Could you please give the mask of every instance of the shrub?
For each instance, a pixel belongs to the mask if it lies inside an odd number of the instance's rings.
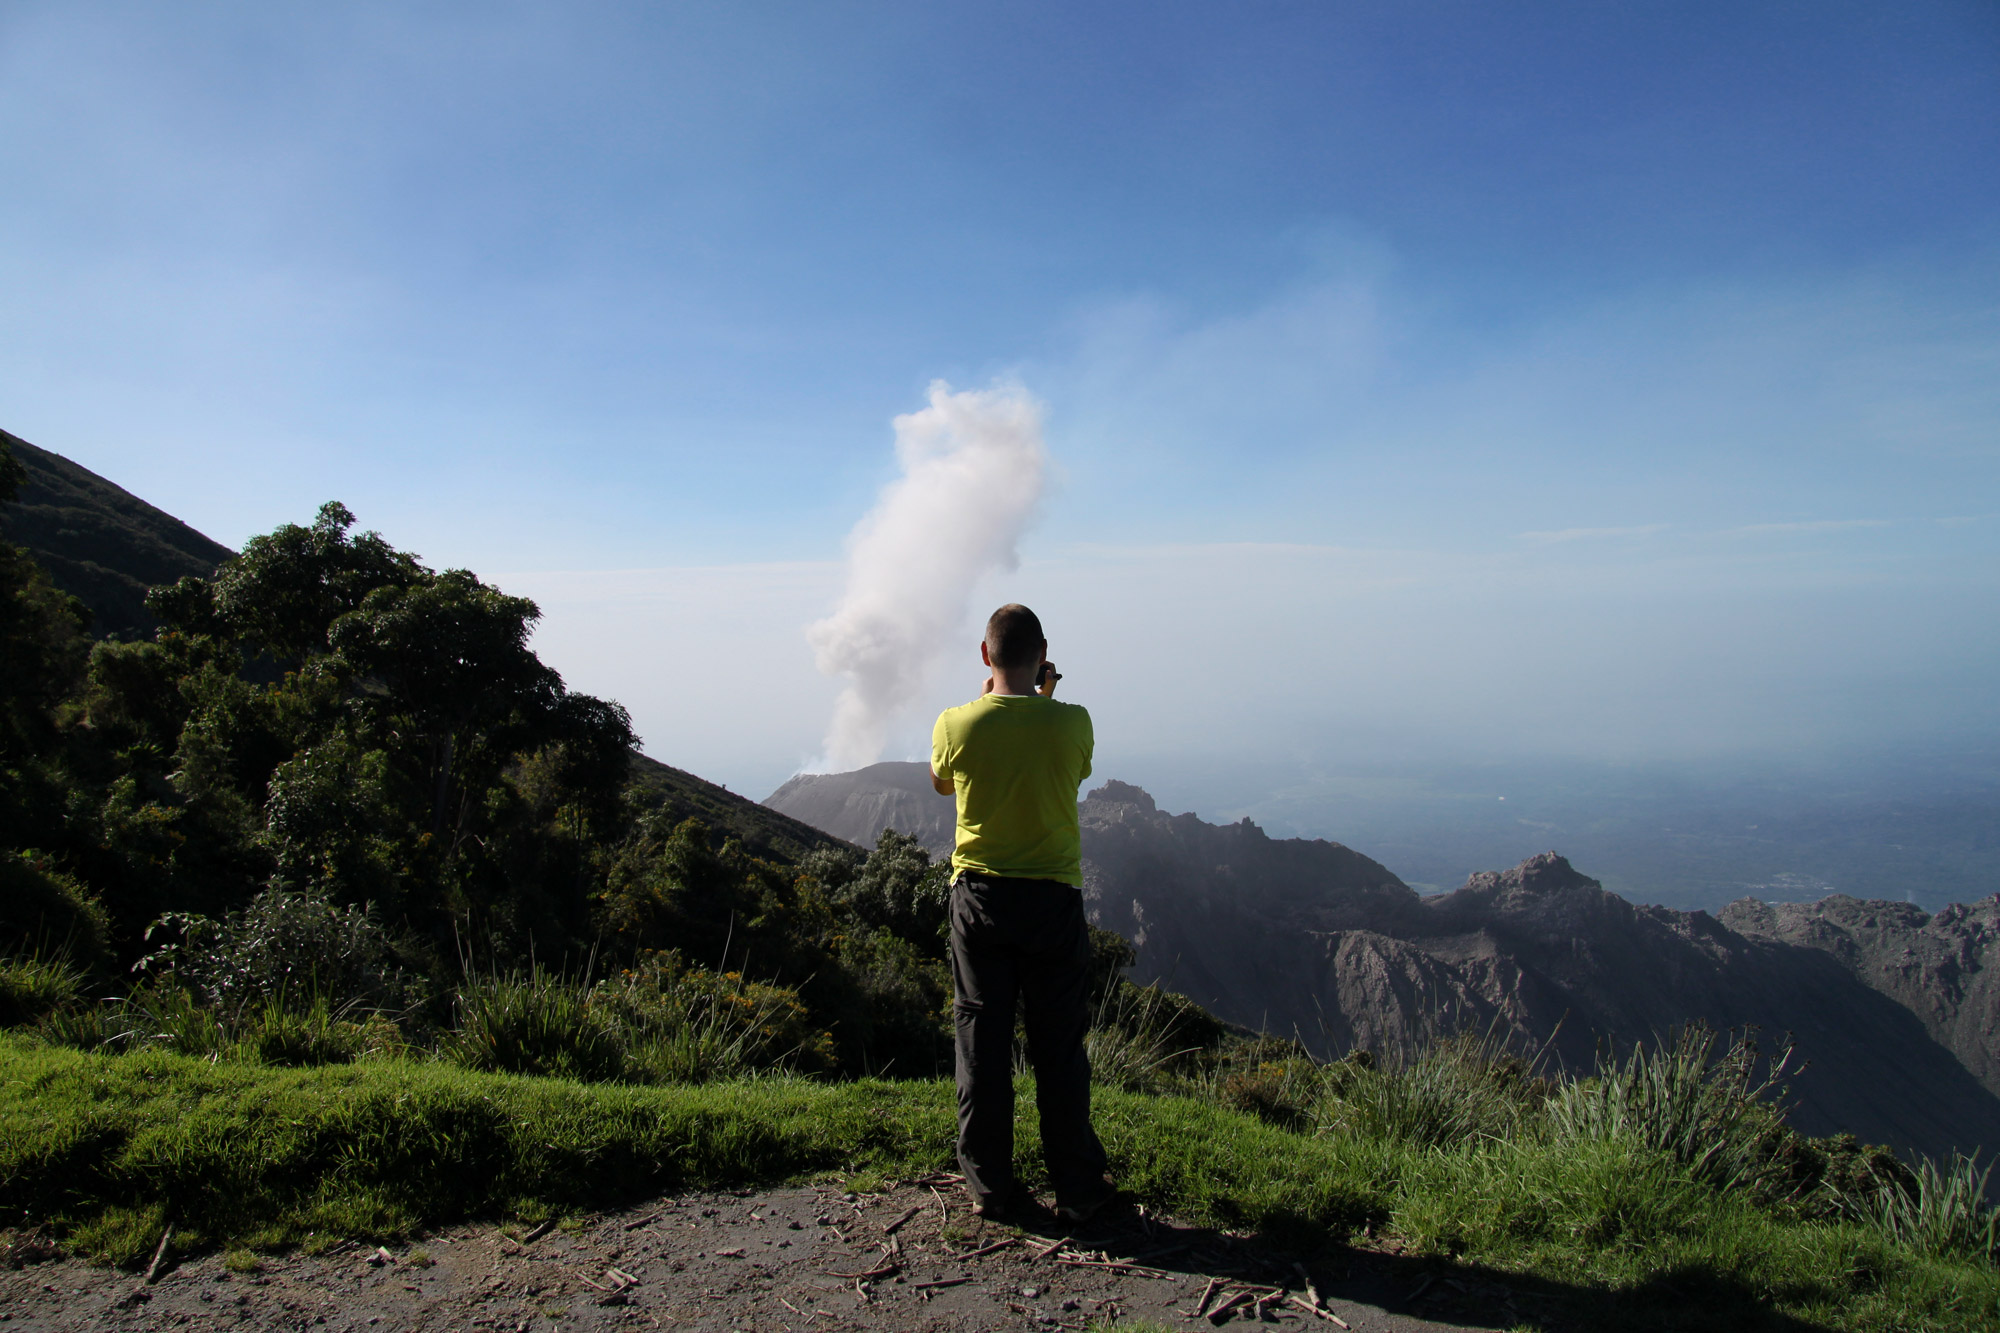
[[[56,870],[45,857],[33,852],[0,853],[0,950],[63,956],[87,971],[99,968],[108,955],[109,922],[103,907],[73,878]]]
[[[644,957],[637,967],[598,985],[595,998],[614,1023],[627,1052],[627,1076],[638,1082],[697,1083],[768,1068],[820,1070],[832,1067],[832,1035],[813,1026],[810,1012],[794,990],[746,980],[738,973],[719,974],[687,966],[672,952]]]
[[[235,1018],[277,996],[308,996],[342,1008],[399,1009],[410,1003],[417,982],[401,964],[396,948],[367,905],[338,907],[319,894],[276,888],[259,893],[242,909],[219,921],[187,913],[167,913],[147,929],[146,938],[165,941],[136,965],[140,973],[174,983]]]

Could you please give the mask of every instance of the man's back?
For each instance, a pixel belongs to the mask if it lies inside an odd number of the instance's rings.
[[[1041,696],[989,693],[970,703],[941,713],[933,730],[932,770],[938,778],[951,780],[956,792],[957,822],[953,868],[1009,877],[1054,880],[1077,886],[1082,884],[1077,792],[1091,771],[1093,732],[1087,709]]]

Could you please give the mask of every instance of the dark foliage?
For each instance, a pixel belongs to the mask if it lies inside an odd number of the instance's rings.
[[[80,608],[15,547],[0,548],[0,640],[7,668],[0,698],[0,795],[8,811],[6,846],[26,851],[25,830],[35,829],[33,858],[3,871],[31,888],[0,919],[13,951],[74,940],[74,957],[149,977],[135,1004],[211,1010],[233,1043],[258,1030],[257,1006],[307,996],[341,1014],[357,1006],[433,1034],[460,1022],[465,976],[532,976],[552,964],[582,984],[684,958],[688,975],[802,1007],[783,1030],[817,1033],[793,1064],[858,1072],[935,1073],[949,1063],[949,981],[943,936],[946,871],[912,840],[888,833],[868,856],[661,765],[637,764],[630,719],[619,705],[572,692],[527,647],[539,610],[461,570],[434,572],[328,503],[313,521],[254,538],[210,577],[188,575],[153,589],[146,602],[162,627],[149,641],[89,641]],[[655,1065],[679,1069],[705,1046],[668,1048],[649,1036]],[[209,1020],[183,1014],[194,1046],[211,1039]]]
[[[0,448],[11,457],[12,466],[0,462],[0,539],[26,548],[59,588],[78,597],[89,609],[96,632],[131,639],[149,638],[158,624],[143,602],[147,589],[188,575],[207,576],[232,553],[226,548],[70,460],[0,431]],[[11,477],[19,492],[10,494],[6,479]]]

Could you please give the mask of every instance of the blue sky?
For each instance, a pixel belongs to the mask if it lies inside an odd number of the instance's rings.
[[[337,497],[400,545],[535,594],[549,612],[540,646],[574,684],[625,699],[655,755],[755,790],[813,754],[835,686],[815,675],[802,630],[837,596],[842,539],[895,471],[888,420],[921,405],[928,382],[1018,380],[1045,403],[1056,482],[1012,576],[980,596],[1036,595],[1068,642],[1109,753],[1136,768],[1279,750],[1308,758],[1402,749],[1649,754],[1965,741],[2000,735],[2000,15],[1991,4],[273,6],[13,4],[0,8],[0,425],[79,460],[231,545]],[[1206,630],[1210,670],[1176,666],[1158,628],[1184,617]],[[911,702],[910,747],[963,680]],[[1182,702],[1196,685],[1222,697],[1191,716]]]

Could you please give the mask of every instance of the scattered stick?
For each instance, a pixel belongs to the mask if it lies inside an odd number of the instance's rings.
[[[1067,1265],[1100,1268],[1142,1277],[1163,1278],[1170,1276],[1165,1271],[1124,1261],[1104,1260],[1058,1256],[1057,1262]]]
[[[1406,1302],[1415,1302],[1436,1280],[1435,1274],[1424,1278],[1405,1298]]]
[[[1220,1303],[1208,1313],[1207,1318],[1213,1323],[1220,1325],[1229,1313],[1237,1306],[1253,1300],[1253,1293],[1240,1289],[1232,1292]]]
[[[641,1281],[638,1277],[616,1267],[608,1267],[605,1275],[622,1288],[628,1286],[638,1285]]]
[[[1196,1317],[1203,1317],[1207,1314],[1208,1304],[1220,1283],[1219,1279],[1211,1277],[1205,1288],[1194,1312]]]
[[[892,1235],[921,1211],[921,1205],[911,1207],[900,1216],[883,1227],[883,1235]]]
[[[1060,1249],[1068,1243],[1070,1237],[1064,1236],[1046,1244],[1033,1252],[1033,1258],[1046,1258]]]
[[[1312,1279],[1301,1262],[1293,1262],[1292,1267],[1301,1281],[1308,1300],[1315,1306],[1319,1305],[1321,1299]]]
[[[888,1276],[900,1271],[900,1265],[893,1261],[863,1272],[847,1273],[829,1272],[824,1275],[846,1280],[852,1279],[858,1282]]]
[[[156,1284],[161,1275],[162,1267],[174,1229],[170,1226],[164,1230],[143,1277],[144,1284],[151,1285]]]
[[[616,1287],[603,1285],[580,1273],[572,1273],[575,1277],[586,1285],[600,1292],[614,1292],[620,1289]]]
[[[975,1279],[968,1277],[949,1278],[912,1284],[912,1288],[916,1290],[923,1290],[948,1287],[970,1283]]]
[[[1341,1329],[1351,1329],[1351,1325],[1319,1304],[1297,1296],[1288,1297],[1291,1303],[1306,1311],[1319,1317],[1330,1321]]]
[[[658,1210],[624,1225],[625,1232],[632,1232],[646,1226],[650,1223],[659,1219],[663,1214],[663,1210]]]
[[[1018,1237],[1008,1237],[956,1256],[962,1260],[980,1257],[1020,1243]]]
[[[524,1245],[530,1244],[545,1235],[556,1226],[556,1220],[552,1218],[539,1223],[522,1237],[520,1243]]]
[[[941,1227],[948,1224],[949,1218],[948,1208],[942,1195],[934,1186],[930,1186],[930,1191],[933,1195],[938,1205],[940,1212],[940,1223]]]

